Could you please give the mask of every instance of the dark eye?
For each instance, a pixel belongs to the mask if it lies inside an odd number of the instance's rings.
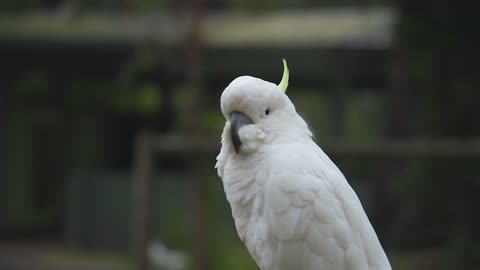
[[[265,115],[269,115],[270,114],[270,110],[267,108],[265,111]]]

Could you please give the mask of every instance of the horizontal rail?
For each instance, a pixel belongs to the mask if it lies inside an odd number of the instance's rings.
[[[452,139],[406,139],[402,140],[392,139],[374,142],[351,142],[339,141],[322,143],[318,144],[329,154],[347,156],[387,156],[410,157],[420,157],[424,156],[437,157],[480,157],[480,140],[463,140],[454,138]],[[152,145],[157,154],[215,154],[219,152],[221,146],[220,139],[213,139],[210,137],[194,137],[179,135],[157,135],[152,137]]]

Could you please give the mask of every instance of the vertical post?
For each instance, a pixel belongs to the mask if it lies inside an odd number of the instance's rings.
[[[150,134],[141,131],[135,138],[134,149],[133,180],[133,243],[134,267],[138,270],[146,270],[149,268],[147,254],[147,250],[150,238],[150,188],[152,165],[153,158],[151,145],[152,141]]]
[[[192,135],[194,144],[199,144],[198,140],[200,133],[200,128],[202,109],[202,96],[201,92],[202,84],[202,68],[203,64],[202,51],[202,40],[201,36],[203,17],[203,0],[190,0],[191,23],[190,28],[190,40],[187,53],[188,57],[187,61],[188,77],[192,90],[193,101],[191,105],[190,116],[188,120]],[[190,177],[192,180],[193,199],[192,200],[194,233],[193,238],[193,261],[194,269],[198,270],[202,270],[206,269],[206,249],[205,245],[206,241],[206,229],[204,215],[205,208],[204,201],[204,184],[202,180],[202,173],[200,161],[196,153],[190,157]]]

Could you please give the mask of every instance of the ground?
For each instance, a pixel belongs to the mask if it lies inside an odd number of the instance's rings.
[[[57,243],[33,242],[0,242],[0,270],[93,270],[116,270],[131,269],[131,264],[126,254],[100,251],[88,251],[69,248]]]

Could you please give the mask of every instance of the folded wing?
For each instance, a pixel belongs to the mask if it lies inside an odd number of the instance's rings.
[[[290,167],[272,174],[267,184],[266,195],[266,212],[271,230],[272,239],[276,244],[275,265],[277,270],[288,270],[292,269],[307,270],[322,270],[359,269],[382,270],[391,269],[387,258],[357,196],[340,172],[336,169],[326,166],[322,166],[322,170],[313,168],[309,170],[295,170]]]

